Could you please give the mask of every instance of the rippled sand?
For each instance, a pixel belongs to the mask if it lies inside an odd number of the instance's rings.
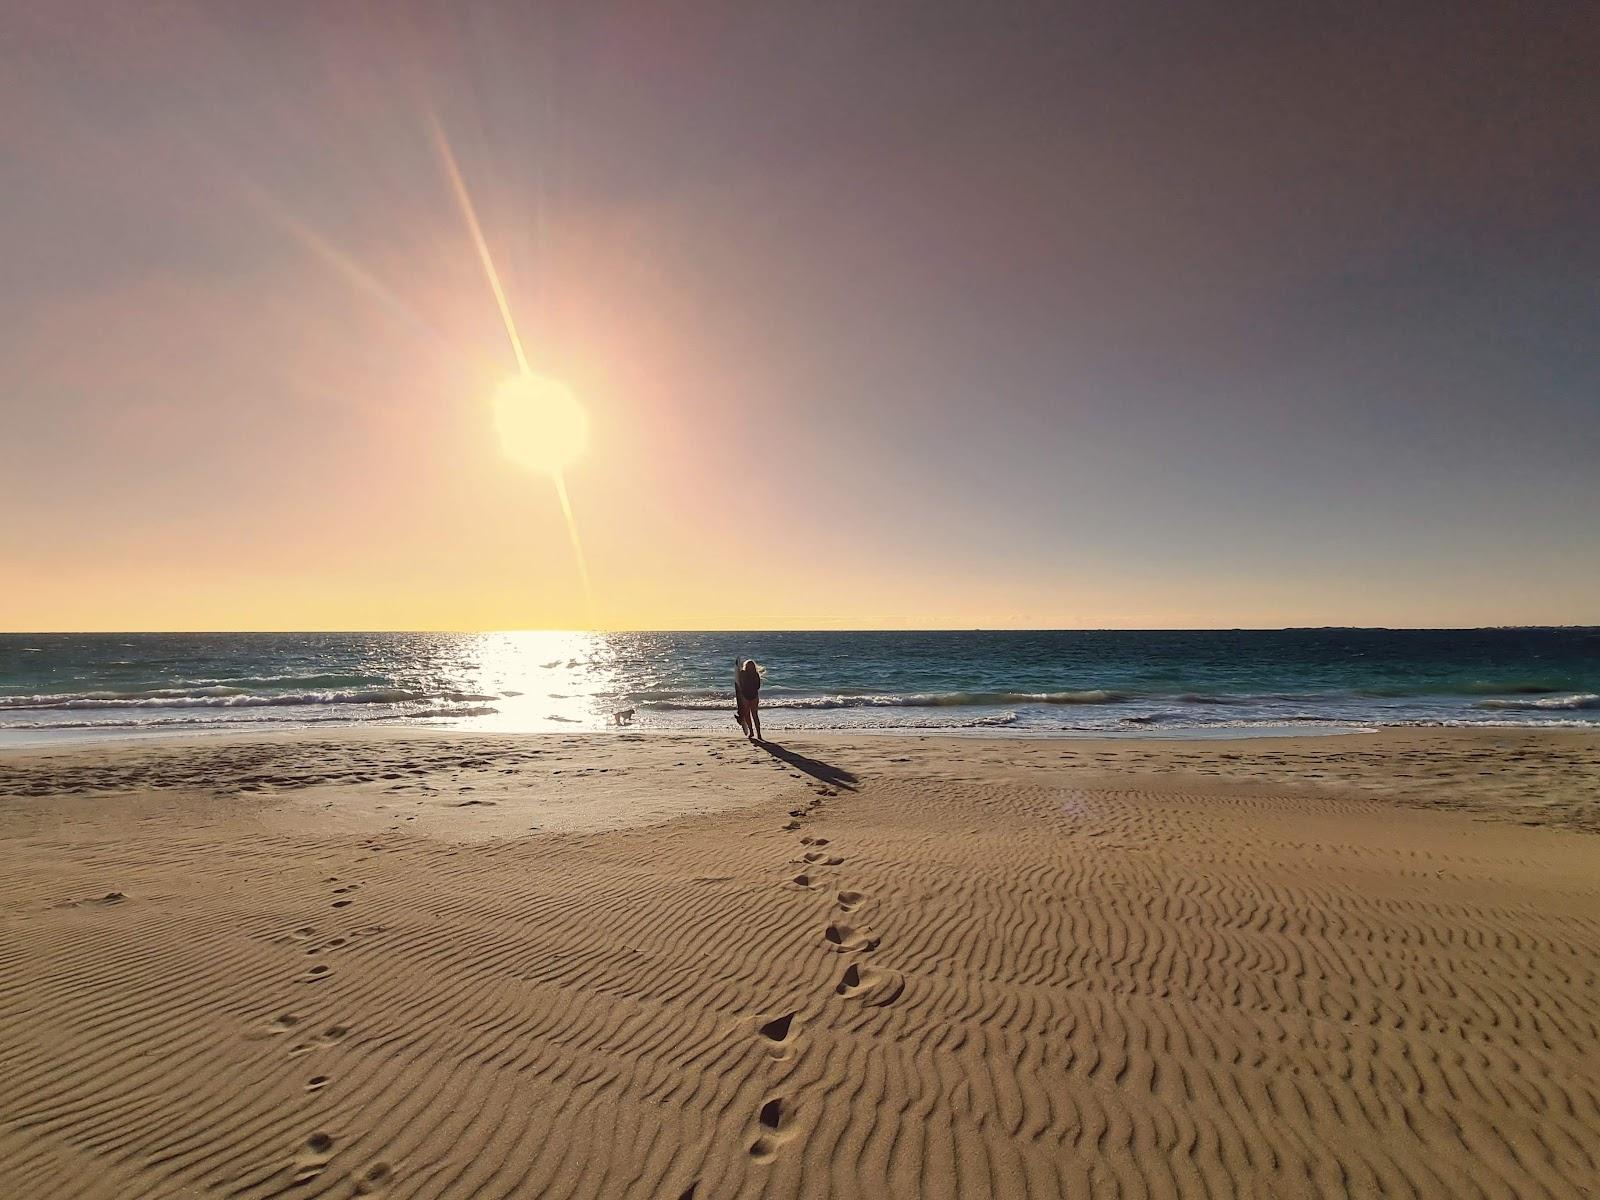
[[[1193,743],[808,738],[770,753],[730,738],[342,735],[0,755],[0,1197],[638,1197],[1249,1196],[1588,1197],[1600,1188],[1600,838],[1600,739],[1588,733],[1434,732],[1309,740]]]

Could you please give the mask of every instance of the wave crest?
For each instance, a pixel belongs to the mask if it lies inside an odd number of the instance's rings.
[[[1480,701],[1475,707],[1492,710],[1554,711],[1574,711],[1600,709],[1600,694],[1584,693],[1562,696],[1551,696],[1536,700],[1492,699]]]
[[[763,695],[761,702],[763,709],[801,709],[805,710],[851,708],[898,707],[928,708],[947,707],[1004,707],[1033,704],[1089,705],[1123,703],[1130,699],[1128,694],[1102,689],[1084,691],[1037,693],[1007,692],[952,692],[896,694],[803,696]],[[733,698],[726,692],[713,691],[708,695],[692,692],[670,693],[671,698],[645,699],[636,693],[635,700],[643,708],[666,711],[693,711],[731,707]]]
[[[221,708],[326,705],[401,704],[424,702],[439,704],[480,703],[492,701],[498,697],[460,692],[432,692],[398,688],[329,689],[278,693],[257,693],[238,688],[217,686],[186,689],[150,689],[135,693],[94,692],[0,697],[0,710],[110,710],[148,708]]]

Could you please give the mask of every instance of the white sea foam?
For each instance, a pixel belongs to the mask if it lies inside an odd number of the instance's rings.
[[[1477,708],[1493,710],[1570,711],[1600,709],[1600,694],[1584,693],[1562,696],[1549,696],[1534,700],[1508,699],[1488,699],[1478,702]]]
[[[330,689],[277,693],[261,693],[233,687],[213,686],[185,689],[150,689],[134,693],[97,692],[0,697],[0,709],[21,710],[85,710],[141,708],[216,708],[386,704],[488,702],[497,697],[461,692],[432,692],[399,688]]]
[[[1095,689],[1083,691],[1027,693],[1021,692],[956,692],[896,694],[803,696],[764,694],[761,698],[762,708],[797,709],[878,708],[889,707],[986,707],[1028,705],[1090,705],[1123,703],[1131,698],[1125,693]],[[665,693],[666,698],[644,698],[651,693],[636,693],[634,697],[644,708],[691,711],[729,707],[732,693],[707,689]]]

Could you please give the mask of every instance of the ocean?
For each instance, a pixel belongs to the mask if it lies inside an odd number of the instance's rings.
[[[0,742],[13,745],[101,738],[384,724],[494,731],[615,729],[614,713],[632,708],[634,730],[735,732],[730,680],[736,656],[754,656],[769,669],[762,697],[765,731],[903,731],[1005,735],[1223,736],[1437,725],[1600,726],[1600,628],[1517,628],[1460,630],[766,632],[762,633],[392,633],[0,635]]]

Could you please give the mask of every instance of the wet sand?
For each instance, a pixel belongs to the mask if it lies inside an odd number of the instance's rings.
[[[1600,1191],[1600,824],[1600,738],[1587,732],[1436,731],[1205,743],[810,737],[765,750],[732,738],[362,733],[113,745],[0,755],[0,1197],[781,1197],[1246,1196],[1587,1197]]]

